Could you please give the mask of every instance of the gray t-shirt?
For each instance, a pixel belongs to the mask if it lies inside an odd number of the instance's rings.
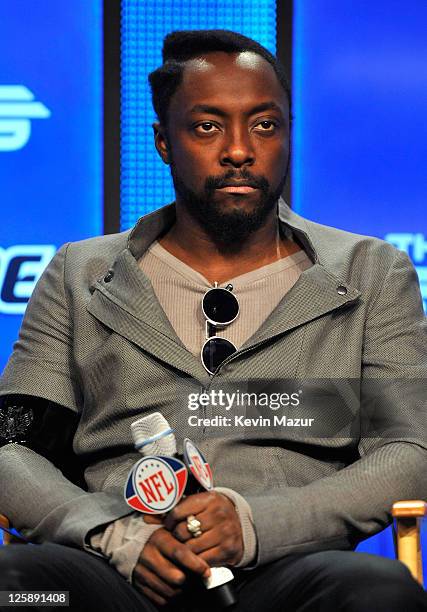
[[[203,296],[213,285],[201,274],[177,258],[155,241],[139,260],[139,266],[150,280],[154,291],[174,330],[186,348],[195,355],[199,355],[205,339],[205,319],[202,312],[201,305]],[[283,297],[294,285],[303,271],[312,266],[312,262],[304,251],[300,251],[274,262],[228,280],[219,286],[225,287],[230,282],[233,286],[233,293],[238,299],[240,311],[238,318],[225,328],[215,330],[215,334],[230,340],[238,349],[254,334],[275,308]]]

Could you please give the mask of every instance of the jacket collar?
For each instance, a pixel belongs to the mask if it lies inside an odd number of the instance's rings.
[[[140,218],[138,222],[128,234],[127,247],[130,252],[137,261],[153,242],[166,232],[173,225],[176,216],[175,211],[175,204],[171,203]],[[310,258],[315,263],[324,264],[322,254],[322,247],[314,230],[315,224],[308,221],[291,210],[284,200],[281,197],[278,202],[278,216],[281,223],[290,228]],[[328,272],[335,273],[332,269]]]
[[[135,259],[138,260],[153,242],[163,234],[173,225],[176,216],[175,211],[175,204],[172,203],[148,214],[140,218],[128,236],[127,247]]]
[[[317,225],[308,221],[291,210],[284,200],[280,197],[278,205],[278,214],[280,222],[291,229],[296,239],[302,246],[313,263],[312,267],[303,272],[295,284],[251,338],[242,346],[241,350],[251,348],[276,335],[285,333],[321,316],[358,300],[360,296],[360,291],[343,280],[337,273],[338,266],[331,265],[330,261],[326,258],[319,230]],[[340,257],[339,248],[336,256]]]

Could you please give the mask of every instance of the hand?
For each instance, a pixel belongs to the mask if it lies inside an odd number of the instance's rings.
[[[223,495],[214,491],[210,491],[192,495],[181,501],[166,517],[164,521],[164,527],[174,535],[179,541],[184,543],[192,552],[212,566],[236,565],[241,559],[243,555],[243,538],[240,521],[233,502]],[[195,538],[190,534],[187,528],[187,519],[188,515],[194,515],[201,524],[202,535]]]
[[[165,517],[165,514],[146,514],[141,516],[143,516],[143,521],[148,524],[159,524],[159,525],[163,524],[163,521]]]
[[[201,577],[206,578],[210,575],[210,570],[207,562],[199,557],[185,544],[180,542],[166,529],[160,528],[153,533],[142,550],[132,575],[132,583],[143,593],[157,605],[162,606],[166,604],[170,598],[174,597],[181,593],[181,588],[186,578],[185,571],[190,571],[200,575]],[[146,522],[154,524],[152,520]]]

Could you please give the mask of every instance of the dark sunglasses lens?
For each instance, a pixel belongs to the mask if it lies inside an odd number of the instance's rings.
[[[208,291],[203,298],[202,307],[207,318],[218,324],[226,324],[232,321],[237,317],[239,310],[238,302],[233,293],[225,289],[217,288]]]
[[[236,347],[226,339],[215,337],[207,340],[202,350],[202,359],[205,366],[208,371],[213,374],[222,362],[236,351]]]

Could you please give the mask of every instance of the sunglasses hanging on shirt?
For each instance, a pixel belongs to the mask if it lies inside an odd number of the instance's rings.
[[[217,287],[218,283],[215,281],[215,287],[206,292],[202,300],[202,311],[206,321],[206,340],[201,350],[201,361],[208,373],[213,375],[224,360],[234,353],[237,349],[234,344],[226,339],[216,335],[216,329],[221,329],[232,323],[237,317],[239,313],[239,305],[236,297],[232,292],[233,287],[230,283],[224,288]]]

